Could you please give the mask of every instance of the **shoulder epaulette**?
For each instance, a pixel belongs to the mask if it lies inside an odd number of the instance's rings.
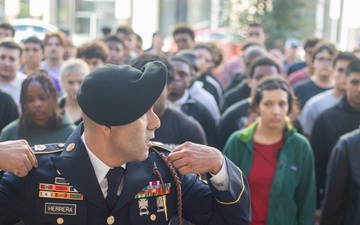
[[[153,141],[152,143],[154,148],[155,147],[160,148],[162,150],[169,152],[171,152],[171,150],[167,148],[166,148],[164,144],[160,142]]]
[[[32,148],[34,154],[50,154],[60,152],[62,151],[65,145],[64,143],[56,143],[54,144],[48,144],[44,145],[42,144],[38,145],[34,145]]]

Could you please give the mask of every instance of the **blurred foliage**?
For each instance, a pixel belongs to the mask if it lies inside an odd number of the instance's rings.
[[[304,1],[296,0],[230,0],[226,2],[228,3],[223,5],[220,15],[220,21],[221,25],[227,25],[233,32],[239,34],[244,40],[247,25],[251,23],[262,23],[265,27],[268,39],[266,44],[268,48],[281,48],[288,37],[295,37],[301,40],[310,35],[314,35],[315,25],[315,20],[316,0],[308,0]]]

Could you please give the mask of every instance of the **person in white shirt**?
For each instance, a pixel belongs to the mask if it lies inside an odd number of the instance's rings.
[[[27,76],[19,72],[21,55],[22,55],[22,47],[11,39],[3,39],[0,43],[0,90],[10,95],[18,106],[20,110],[20,101],[21,85],[23,81]]]

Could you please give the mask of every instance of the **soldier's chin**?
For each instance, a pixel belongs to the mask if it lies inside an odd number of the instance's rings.
[[[140,157],[139,160],[140,161],[144,161],[148,158],[149,152],[148,148],[146,152],[141,159]]]

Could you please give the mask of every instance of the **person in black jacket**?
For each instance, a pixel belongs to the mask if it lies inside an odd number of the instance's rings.
[[[169,91],[168,98],[170,105],[180,110],[200,123],[205,133],[208,145],[215,146],[217,129],[215,120],[210,113],[207,108],[195,99],[189,94],[188,88],[190,85],[192,80],[191,71],[192,64],[185,58],[181,56],[175,56],[170,59],[171,63],[174,68],[174,78],[168,86]]]
[[[334,106],[321,113],[315,121],[310,140],[314,152],[317,190],[317,216],[319,219],[325,191],[325,184],[326,170],[331,151],[335,145],[340,136],[357,128],[360,123],[360,59],[355,60],[351,61],[346,70],[344,83],[345,85],[346,93],[340,101]]]
[[[327,169],[326,191],[324,205],[322,213],[321,225],[349,225],[360,224],[360,194],[359,190],[360,180],[358,179],[360,176],[360,169],[359,165],[360,157],[360,128],[341,136],[335,147],[332,151]]]
[[[16,104],[12,98],[11,97],[11,96],[1,91],[0,92],[0,103],[1,101],[0,108],[0,133],[3,128],[11,122],[18,118],[19,116],[18,108]]]

